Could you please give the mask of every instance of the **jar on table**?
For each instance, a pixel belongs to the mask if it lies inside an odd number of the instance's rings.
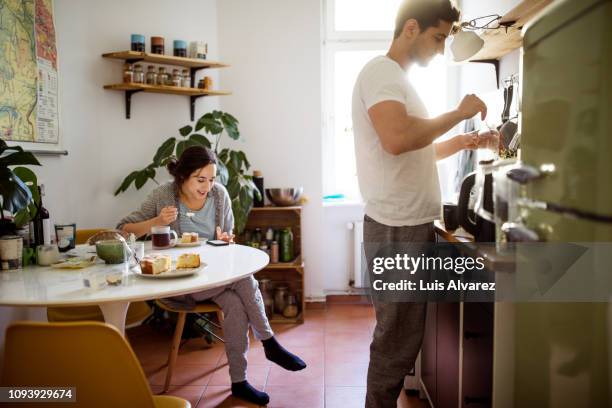
[[[273,317],[274,309],[274,300],[272,294],[272,287],[270,279],[259,279],[259,285],[260,291],[262,295],[264,305],[265,313],[269,319]]]
[[[144,83],[144,73],[141,65],[140,64],[136,64],[135,66],[134,64],[133,78],[133,82],[136,83]]]
[[[282,314],[284,310],[287,305],[288,291],[288,287],[284,285],[280,285],[275,287],[274,296],[274,311],[278,314]]]
[[[123,82],[126,83],[132,83],[134,79],[134,72],[131,64],[126,64],[124,65],[123,74]]]
[[[157,83],[157,74],[153,65],[149,65],[148,68],[145,79],[145,83],[149,85],[156,85]]]
[[[299,312],[296,295],[292,294],[289,294],[287,298],[287,303],[283,311],[283,316],[286,318],[296,318]]]
[[[168,81],[168,73],[167,75],[166,70],[164,67],[160,67],[158,73],[157,80],[157,84],[160,85],[166,85]]]
[[[191,87],[191,77],[188,69],[183,69],[182,72],[182,87]]]
[[[173,71],[172,78],[172,85],[180,87],[182,82],[182,79],[180,73],[178,69],[174,69]]]

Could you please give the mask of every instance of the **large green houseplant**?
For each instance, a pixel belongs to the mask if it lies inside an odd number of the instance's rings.
[[[231,199],[235,222],[235,231],[239,234],[244,229],[248,215],[253,205],[254,197],[260,197],[259,192],[252,180],[252,176],[244,174],[250,168],[250,164],[244,152],[224,148],[220,150],[220,141],[224,133],[234,140],[238,140],[240,136],[237,119],[228,113],[220,111],[214,111],[205,114],[196,121],[195,126],[187,125],[179,129],[180,136],[168,138],[157,150],[150,164],[139,170],[132,171],[123,181],[115,193],[115,196],[125,191],[134,183],[135,189],[141,189],[150,179],[159,184],[156,178],[158,169],[166,166],[173,157],[179,157],[186,148],[193,146],[203,146],[213,149],[218,158],[218,179],[227,189]],[[208,137],[214,138],[214,148]]]
[[[15,234],[17,229],[27,224],[35,215],[37,211],[37,204],[40,200],[38,192],[37,179],[33,171],[25,167],[13,167],[27,165],[41,165],[31,152],[26,152],[19,146],[8,146],[5,141],[0,139],[0,198],[2,202],[0,209],[0,235]],[[5,211],[11,214],[10,218],[5,218]]]

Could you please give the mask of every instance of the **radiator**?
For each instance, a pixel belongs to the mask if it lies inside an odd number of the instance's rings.
[[[347,223],[347,228],[353,232],[352,236],[353,250],[352,274],[351,272],[349,285],[355,288],[366,288],[366,266],[364,262],[364,257],[362,256],[363,246],[363,221],[355,221]]]

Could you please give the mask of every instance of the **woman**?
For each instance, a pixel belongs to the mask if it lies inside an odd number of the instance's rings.
[[[232,242],[233,237],[232,232],[234,220],[229,196],[225,188],[215,181],[217,169],[215,154],[203,147],[190,147],[184,151],[178,160],[171,161],[167,167],[174,180],[158,187],[149,195],[139,210],[132,213],[120,221],[118,228],[139,237],[148,233],[153,226],[170,226],[180,235],[184,232],[197,232],[202,238],[211,239],[216,238]],[[259,405],[266,405],[270,399],[267,394],[252,387],[246,380],[248,337],[248,329],[250,324],[256,338],[262,341],[267,359],[286,369],[293,371],[304,369],[306,365],[301,359],[284,349],[276,340],[265,313],[262,297],[256,280],[252,276],[222,287],[170,299],[175,305],[180,304],[189,308],[198,302],[210,299],[219,305],[224,313],[224,322],[225,346],[228,359],[233,395]]]

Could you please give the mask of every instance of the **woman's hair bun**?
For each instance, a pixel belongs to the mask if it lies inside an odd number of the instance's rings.
[[[176,176],[176,171],[178,167],[178,162],[176,158],[173,158],[169,160],[166,166],[168,171],[172,176]]]

